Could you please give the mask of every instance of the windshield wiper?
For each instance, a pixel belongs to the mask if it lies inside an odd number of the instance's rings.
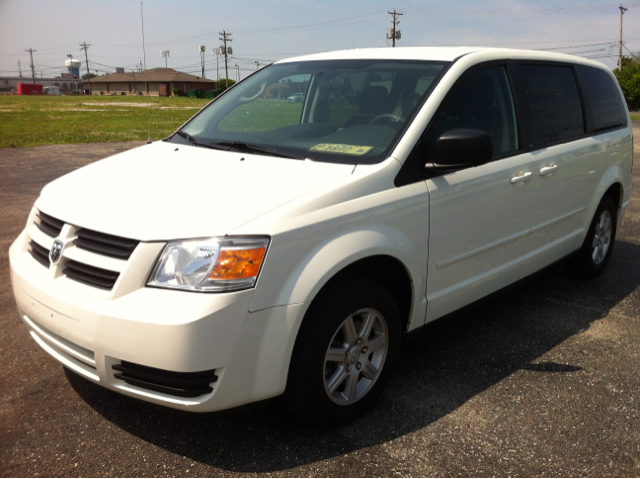
[[[219,150],[230,151],[231,148],[224,145],[202,143],[197,140],[188,133],[183,131],[179,131],[175,133],[185,139],[195,146],[209,148]]]
[[[230,149],[234,149],[239,152],[259,154],[266,154],[282,158],[304,160],[304,157],[296,156],[280,152],[274,149],[258,145],[236,141],[231,142],[218,142],[210,144],[223,147],[229,147]]]

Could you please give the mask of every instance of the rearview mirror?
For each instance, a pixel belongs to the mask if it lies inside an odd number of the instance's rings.
[[[490,161],[493,156],[493,148],[491,136],[486,132],[473,129],[453,129],[442,134],[438,139],[436,143],[436,157],[433,167],[437,169],[448,170],[458,170],[481,165]]]

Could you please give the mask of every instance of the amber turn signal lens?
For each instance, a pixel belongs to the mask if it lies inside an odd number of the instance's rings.
[[[231,250],[221,250],[217,263],[209,277],[214,280],[225,280],[246,278],[257,276],[267,247],[258,247],[260,248]]]

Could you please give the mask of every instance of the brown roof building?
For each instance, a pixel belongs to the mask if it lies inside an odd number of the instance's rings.
[[[185,90],[198,89],[209,90],[215,88],[216,81],[181,72],[169,68],[156,68],[138,72],[114,73],[92,78],[90,82],[86,80],[83,81],[83,90],[90,90],[95,95],[140,95],[161,96],[172,96],[174,88]]]

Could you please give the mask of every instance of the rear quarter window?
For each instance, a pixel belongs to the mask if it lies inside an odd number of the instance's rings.
[[[578,65],[578,74],[587,110],[593,121],[593,128],[595,132],[618,127],[623,127],[627,125],[627,120],[626,109],[623,103],[618,89],[613,78],[606,72],[600,69],[583,65]]]

